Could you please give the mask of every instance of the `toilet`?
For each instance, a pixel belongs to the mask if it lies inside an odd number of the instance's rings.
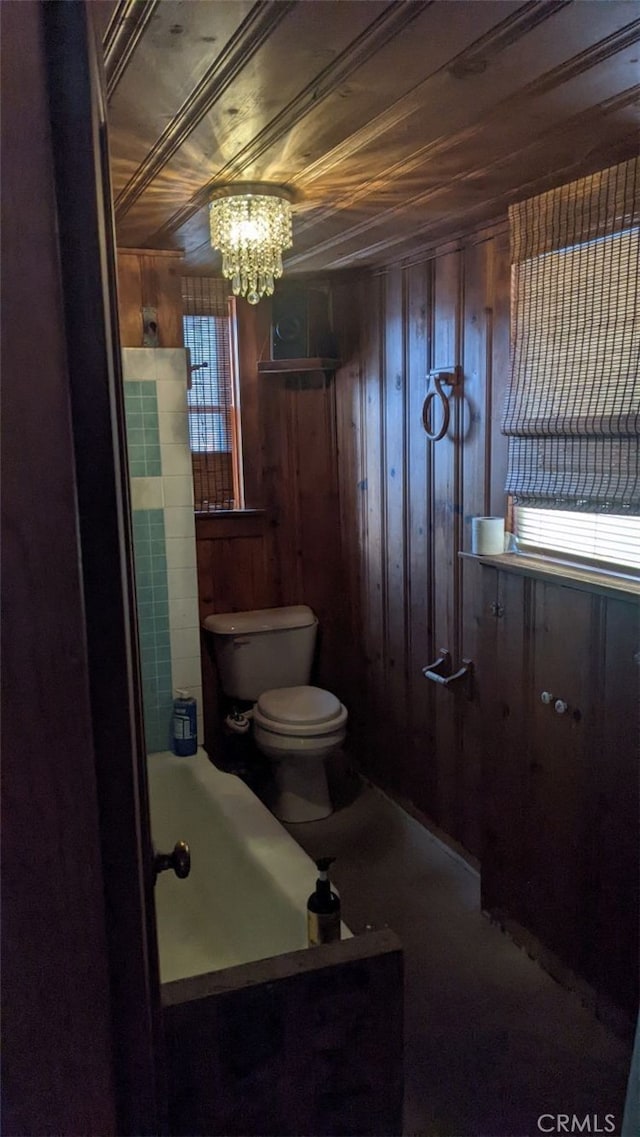
[[[318,621],[310,606],[293,606],[213,615],[205,618],[204,627],[212,636],[217,667],[224,692],[231,700],[250,701],[253,735],[256,746],[270,761],[276,786],[276,799],[271,810],[281,821],[292,822],[319,820],[332,812],[324,759],[344,742],[348,711],[331,692],[309,685]]]

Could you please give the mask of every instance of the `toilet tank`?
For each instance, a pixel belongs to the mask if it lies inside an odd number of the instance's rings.
[[[228,697],[255,701],[265,690],[308,684],[310,678],[318,619],[307,605],[294,606],[211,615],[204,620],[204,628],[212,634],[217,666],[223,690]]]

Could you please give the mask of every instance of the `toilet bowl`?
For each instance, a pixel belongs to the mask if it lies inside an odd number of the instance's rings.
[[[314,612],[306,604],[286,607],[214,614],[204,618],[204,628],[212,635],[217,669],[225,696],[232,703],[253,704],[252,718],[254,743],[271,763],[276,789],[276,802],[270,807],[278,819],[289,822],[318,820],[332,813],[324,761],[344,740],[348,715],[346,708],[331,692],[307,684],[311,676],[318,622]]]
[[[253,727],[256,746],[271,762],[276,789],[276,797],[272,809],[276,817],[285,822],[298,822],[320,820],[332,812],[324,762],[327,756],[343,743],[346,734],[347,710],[332,693],[314,686],[296,686],[268,690],[261,694],[253,709]]]

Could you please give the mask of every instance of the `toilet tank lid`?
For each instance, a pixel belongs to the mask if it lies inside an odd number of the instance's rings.
[[[312,609],[306,605],[293,606],[209,615],[204,621],[204,627],[213,634],[235,636],[235,635],[306,627],[312,625],[317,621]]]

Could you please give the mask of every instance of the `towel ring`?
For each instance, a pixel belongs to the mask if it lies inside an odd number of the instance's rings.
[[[427,376],[429,384],[433,379],[434,390],[428,391],[422,407],[422,422],[425,432],[430,440],[435,442],[440,440],[447,434],[450,421],[450,397],[443,389],[443,383],[454,388],[459,382],[459,371],[457,367],[452,370],[431,370]],[[442,420],[439,429],[435,429],[432,423],[432,411],[433,405],[436,400],[440,401],[442,409]]]

